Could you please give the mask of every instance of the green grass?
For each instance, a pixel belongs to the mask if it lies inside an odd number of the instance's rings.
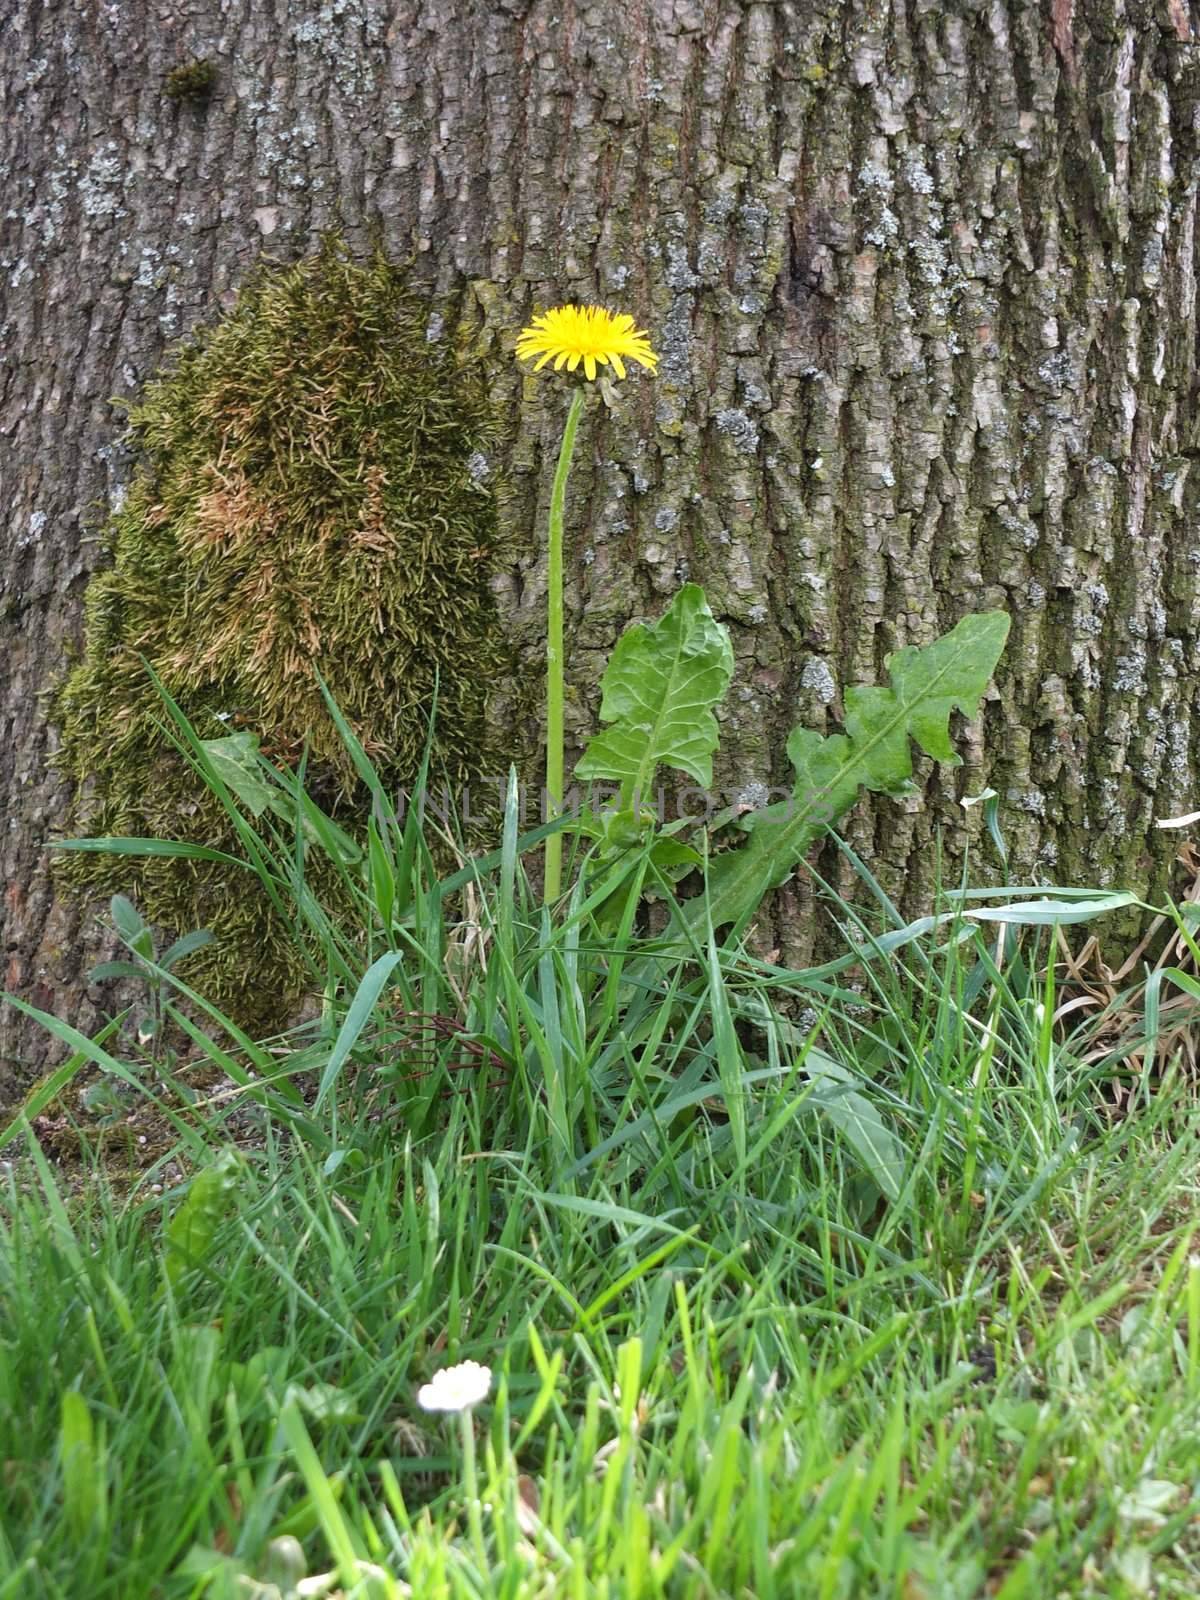
[[[386,1120],[342,1125],[336,1172],[267,1123],[262,1147],[245,1155],[195,1264],[179,1264],[165,1220],[181,1197],[153,1192],[154,1171],[120,1204],[98,1172],[68,1204],[35,1145],[8,1178],[0,1240],[0,1447],[8,1508],[0,1548],[3,1596],[262,1594],[233,1575],[265,1576],[291,1534],[315,1569],[341,1568],[345,1593],[442,1595],[1132,1595],[1144,1565],[1162,1595],[1196,1592],[1200,1374],[1200,1263],[1192,1258],[1199,1116],[1184,1088],[1170,1085],[1107,1131],[1083,1095],[1005,1077],[972,1096],[982,1188],[961,1192],[962,1152],[933,1114],[903,1201],[868,1212],[862,1175],[806,1112],[806,1085],[785,1078],[755,1095],[745,1165],[717,1113],[621,1146],[624,1156],[565,1182],[552,1140],[494,1117],[483,1092],[445,1099],[444,1126],[414,1141]],[[463,1514],[458,1434],[416,1408],[415,1387],[442,1364],[470,1356],[496,1368],[496,1391],[477,1416],[486,1561],[478,1559]],[[939,1062],[947,1100],[970,1092],[965,1056]],[[887,1103],[914,1105],[927,1085],[913,1073],[892,1083]],[[391,1575],[371,1588],[360,1561]]]
[[[965,922],[948,896],[945,922],[908,929],[880,896],[878,930],[826,969],[789,974],[715,940],[687,963],[655,959],[619,892],[649,871],[635,851],[586,911],[584,890],[552,921],[528,881],[511,805],[502,848],[479,870],[441,882],[415,828],[382,814],[371,853],[343,867],[362,925],[333,927],[304,887],[305,838],[321,840],[319,816],[290,831],[270,816],[242,840],[255,877],[289,911],[324,1002],[320,1018],[287,1039],[258,1044],[227,1029],[118,907],[160,1033],[140,1056],[122,1032],[92,1043],[45,1019],[76,1054],[51,1082],[60,1097],[84,1063],[152,1098],[170,1147],[120,1194],[100,1160],[80,1174],[54,1168],[21,1120],[9,1132],[0,1220],[0,1597],[442,1597],[754,1597],[1193,1596],[1200,1588],[1200,1253],[1195,1250],[1200,1104],[1165,1052],[1148,1058],[1137,992],[1113,1016],[1078,1024],[1061,1015],[1044,932]],[[439,1368],[468,1358],[494,1369],[492,1393],[467,1424],[422,1412],[415,1391]],[[199,1062],[229,1078],[235,1097],[188,1089]]]

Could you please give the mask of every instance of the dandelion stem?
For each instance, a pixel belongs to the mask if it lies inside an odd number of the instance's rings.
[[[547,803],[552,817],[558,814],[564,797],[564,666],[563,615],[563,525],[566,490],[573,455],[578,424],[585,403],[582,385],[574,391],[563,434],[550,502],[547,615],[547,700],[546,779]],[[558,898],[561,887],[562,833],[557,833],[546,839],[545,852],[544,902],[549,905]]]

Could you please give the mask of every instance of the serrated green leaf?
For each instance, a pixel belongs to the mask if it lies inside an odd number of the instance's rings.
[[[952,631],[927,647],[905,647],[888,658],[887,665],[896,701],[904,707],[908,732],[929,757],[955,766],[962,763],[950,740],[949,719],[954,709],[972,717],[985,694],[1008,635],[1010,620],[1006,613],[996,612],[965,617]]]
[[[718,857],[710,867],[706,911],[703,899],[688,903],[682,916],[695,937],[701,939],[709,915],[714,928],[750,917],[767,891],[785,881],[825,827],[837,821],[853,803],[861,786],[877,792],[901,792],[912,782],[911,738],[934,758],[958,760],[949,741],[949,715],[956,708],[973,715],[1003,650],[1009,627],[1008,615],[996,612],[963,618],[949,634],[925,647],[909,647],[888,658],[891,686],[853,688],[846,694],[846,733],[826,737],[806,729],[795,729],[788,742],[788,753],[797,774],[792,800],[743,817],[741,825],[750,835],[745,846]]]
[[[654,625],[637,624],[627,630],[618,642],[602,677],[601,720],[613,724],[592,739],[575,770],[577,778],[617,781],[627,802],[648,795],[658,765],[666,765],[684,772],[702,786],[712,784],[711,758],[718,741],[718,728],[711,709],[723,699],[733,672],[733,654],[727,630],[713,618],[701,587],[689,583],[679,590],[666,613]]]

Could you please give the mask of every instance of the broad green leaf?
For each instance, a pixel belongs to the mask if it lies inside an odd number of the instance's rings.
[[[257,819],[269,808],[278,806],[279,795],[262,777],[259,764],[258,737],[251,732],[243,731],[219,738],[201,741],[201,747],[214,770],[227,787]]]
[[[888,658],[887,666],[894,689],[871,691],[891,702],[870,711],[855,698],[865,691],[849,690],[847,697],[847,729],[858,746],[867,751],[873,734],[892,718],[895,706],[904,706],[908,733],[930,757],[954,766],[961,762],[950,741],[949,718],[954,709],[972,717],[983,697],[1007,637],[1010,622],[1006,613],[995,612],[966,617],[948,634],[926,647],[907,646]],[[907,749],[897,754],[906,778],[912,774]],[[885,785],[895,779],[885,771],[880,780]]]
[[[265,1398],[277,1407],[290,1381],[291,1355],[284,1347],[276,1345],[264,1345],[253,1354],[247,1362],[231,1361],[230,1375],[239,1407],[245,1415],[250,1412]]]
[[[602,677],[601,720],[612,725],[593,738],[575,770],[577,778],[618,781],[627,804],[637,797],[645,799],[660,763],[682,771],[704,786],[712,784],[711,758],[718,741],[718,728],[711,709],[723,699],[733,672],[733,652],[726,629],[713,618],[702,589],[689,583],[679,590],[664,616],[655,625],[634,624],[619,639]]]
[[[1177,1508],[1186,1497],[1186,1486],[1172,1481],[1146,1476],[1119,1499],[1116,1512],[1122,1520],[1156,1527],[1162,1527],[1168,1519],[1164,1514],[1169,1508]]]
[[[654,840],[649,852],[649,860],[655,866],[669,873],[671,869],[703,867],[704,858],[695,848],[681,840],[660,836]]]
[[[110,900],[110,913],[117,931],[135,954],[145,959],[151,958],[153,954],[153,933],[133,904],[125,895],[117,894]]]
[[[650,840],[649,861],[663,869],[686,866],[690,868],[703,866],[704,857],[694,847],[664,832],[651,834],[655,817],[646,807],[636,811],[617,811],[606,809],[583,813],[567,822],[563,830],[596,840],[600,846],[600,859],[607,860],[622,852],[635,850]]]
[[[907,647],[887,659],[891,687],[853,688],[846,695],[846,733],[826,737],[805,729],[795,729],[787,746],[797,776],[791,800],[745,816],[740,825],[750,834],[745,846],[717,857],[710,865],[707,900],[688,902],[683,914],[686,926],[701,940],[709,914],[714,928],[752,916],[765,892],[786,880],[824,828],[836,822],[852,805],[861,786],[877,792],[902,792],[912,782],[911,739],[935,759],[958,761],[949,740],[949,717],[954,708],[973,715],[999,659],[1010,626],[1007,614],[995,612],[963,618],[949,634],[924,648]]]
[[[62,1474],[64,1512],[73,1537],[78,1543],[96,1536],[103,1518],[107,1487],[103,1450],[97,1448],[96,1431],[87,1402],[78,1391],[71,1389],[62,1394],[60,1421],[60,1461]]]
[[[216,1234],[230,1207],[244,1164],[243,1159],[236,1150],[226,1149],[220,1153],[211,1165],[199,1171],[191,1181],[186,1197],[165,1229],[166,1267],[168,1277],[173,1285],[186,1270],[203,1263],[211,1251]]]

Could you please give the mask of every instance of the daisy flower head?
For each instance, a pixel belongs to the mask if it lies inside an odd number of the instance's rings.
[[[424,1410],[434,1412],[461,1412],[478,1404],[487,1398],[491,1384],[491,1369],[475,1361],[467,1361],[456,1366],[440,1370],[430,1382],[420,1387],[417,1394],[418,1403]]]
[[[517,358],[521,360],[536,356],[535,373],[553,359],[556,372],[565,366],[574,373],[582,363],[587,380],[596,379],[598,367],[611,366],[619,378],[626,377],[624,359],[630,359],[653,372],[659,358],[650,347],[648,333],[635,327],[634,319],[628,315],[615,315],[599,305],[567,305],[554,308],[535,318],[519,335],[516,350]]]

